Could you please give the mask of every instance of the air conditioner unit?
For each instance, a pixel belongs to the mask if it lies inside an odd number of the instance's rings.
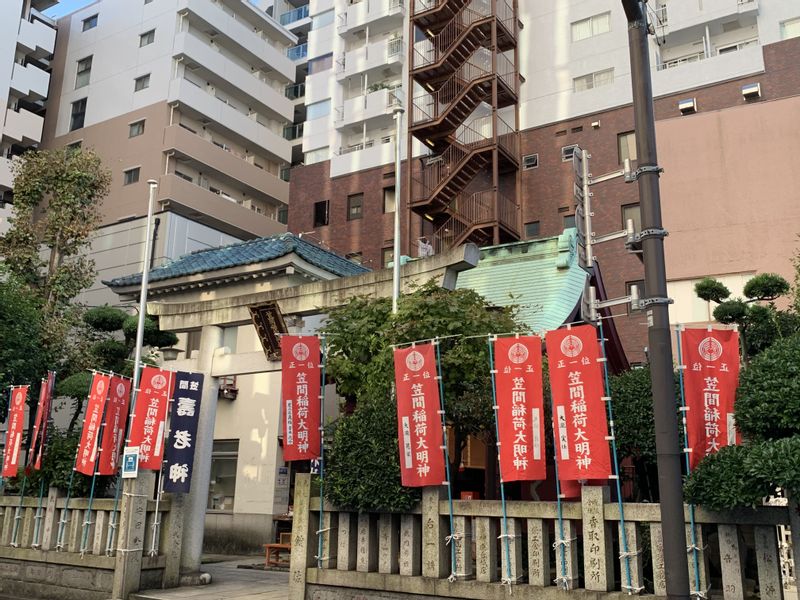
[[[759,82],[747,84],[742,86],[741,91],[743,97],[747,100],[755,99],[761,97],[761,87]]]
[[[696,98],[690,98],[678,101],[678,108],[682,115],[691,114],[697,112],[697,105]]]

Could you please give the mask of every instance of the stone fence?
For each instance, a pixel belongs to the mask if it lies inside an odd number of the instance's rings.
[[[122,499],[116,509],[114,499],[95,499],[89,512],[89,500],[81,498],[72,498],[66,511],[66,500],[54,487],[41,502],[35,497],[20,498],[16,496],[0,497],[0,593],[18,597],[52,598],[62,600],[106,600],[110,598],[124,598],[128,592],[144,588],[170,587],[178,585],[182,526],[182,513],[178,502],[166,496],[158,503],[144,498]],[[131,529],[123,513],[128,506],[143,535],[140,540],[125,534]],[[134,585],[126,584],[120,579],[134,580]]]
[[[632,594],[667,596],[659,504],[624,503],[624,528],[620,522],[619,504],[609,502],[608,487],[583,487],[581,501],[561,503],[562,518],[559,522],[557,502],[507,502],[509,552],[502,537],[502,509],[500,501],[454,500],[455,574],[451,573],[449,506],[442,489],[425,488],[419,509],[405,514],[346,513],[326,504],[321,525],[319,515],[319,498],[311,496],[311,476],[299,474],[296,480],[289,594],[289,600],[418,599],[422,597],[500,600],[510,596],[543,599],[570,596],[585,598],[620,598]],[[785,506],[768,506],[719,514],[699,508],[695,509],[695,529],[701,597],[713,596],[736,600],[759,596],[762,600],[796,600],[797,594],[789,564],[790,551],[779,543],[779,536],[790,524],[792,547],[800,548],[800,512]],[[690,579],[695,589],[695,552],[687,551]],[[323,536],[321,560],[318,566],[318,530]],[[689,513],[687,506],[687,539],[691,539]],[[627,555],[619,549],[627,544]]]

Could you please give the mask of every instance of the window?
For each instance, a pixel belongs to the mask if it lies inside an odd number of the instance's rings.
[[[309,75],[322,72],[323,71],[331,69],[333,65],[332,53],[330,53],[319,57],[313,58],[308,61],[308,73]]]
[[[354,220],[361,219],[363,215],[363,193],[356,194],[350,195],[347,198],[347,220]]]
[[[574,22],[571,25],[572,41],[575,42],[605,33],[610,32],[610,12],[607,12]]]
[[[640,206],[637,202],[633,204],[629,204],[621,206],[622,216],[622,227],[624,230],[627,226],[627,222],[629,219],[633,221],[634,225],[634,231],[639,232],[641,231],[641,215]]]
[[[140,169],[139,167],[134,167],[136,168],[129,169],[123,172],[123,185],[129,185],[135,183],[139,181]]]
[[[155,39],[155,29],[154,29],[140,35],[139,47],[143,47],[149,45],[153,43]]]
[[[565,146],[561,148],[561,158],[562,162],[568,162],[573,160],[574,150],[579,146],[576,144]]]
[[[363,257],[361,252],[353,252],[345,255],[345,257],[349,260],[358,264],[362,264],[363,262]]]
[[[529,239],[538,237],[540,234],[540,222],[538,221],[531,222],[525,223],[525,237]]]
[[[324,226],[329,224],[329,200],[314,202],[314,228]]]
[[[331,106],[331,102],[330,98],[325,100],[307,105],[307,119],[308,121],[326,116],[330,114]]]
[[[210,480],[207,509],[214,510],[232,512],[234,507],[235,490],[239,444],[239,440],[213,440]]]
[[[64,147],[68,150],[73,151],[77,151],[81,149],[82,145],[82,140],[78,140],[67,145]]]
[[[329,147],[325,147],[304,153],[304,163],[307,165],[316,163],[324,161],[329,159]]]
[[[580,92],[611,84],[614,78],[614,68],[592,73],[582,76],[573,79],[574,92]]]
[[[393,260],[393,247],[387,247],[382,249],[381,264],[384,268],[388,266]]]
[[[288,206],[282,204],[277,211],[277,221],[285,225],[288,223]]]
[[[77,68],[75,88],[76,89],[83,87],[89,84],[93,56],[89,56],[78,61],[77,62]]]
[[[787,39],[796,37],[800,37],[800,16],[783,22],[781,24],[781,39]]]
[[[145,129],[145,120],[140,120],[129,125],[129,138],[136,137],[143,134]]]
[[[146,74],[135,79],[135,87],[134,91],[140,91],[149,87],[150,79],[150,74]]]
[[[396,202],[395,187],[388,187],[383,189],[383,213],[394,213],[396,209]]]
[[[570,215],[563,216],[563,225],[564,229],[572,228],[576,228],[576,218],[574,214]]]
[[[528,170],[533,169],[538,167],[538,154],[530,154],[522,157],[522,170]]]
[[[72,103],[71,109],[70,132],[83,127],[85,118],[87,99],[83,98]]]
[[[618,154],[619,164],[624,164],[625,159],[628,159],[632,162],[637,160],[637,150],[636,145],[635,132],[634,131],[618,134]]]
[[[333,23],[334,21],[334,15],[335,11],[332,9],[312,16],[311,30],[317,30],[322,28]]]
[[[626,282],[626,295],[631,296],[632,286],[637,286],[638,295],[640,299],[645,297],[645,280],[634,280],[636,281]],[[638,312],[631,310],[630,304],[627,305],[628,313],[629,315],[632,312]]]
[[[86,31],[92,29],[96,27],[98,22],[98,13],[87,18],[82,21],[82,31]]]

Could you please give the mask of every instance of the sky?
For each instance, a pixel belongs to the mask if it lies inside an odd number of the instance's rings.
[[[45,14],[53,18],[58,18],[64,15],[72,12],[89,4],[95,0],[60,0],[58,4],[45,11]]]

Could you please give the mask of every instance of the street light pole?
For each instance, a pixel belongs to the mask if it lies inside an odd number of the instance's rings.
[[[392,314],[396,314],[398,310],[398,303],[400,292],[400,279],[401,235],[400,217],[402,204],[401,181],[401,144],[402,116],[404,112],[404,108],[399,103],[398,97],[398,104],[394,107],[393,112],[396,127],[395,144],[395,200],[394,223],[393,268]]]
[[[622,0],[628,23],[629,42],[638,167],[635,173],[639,188],[642,228],[641,234],[645,279],[645,297],[640,302],[647,312],[655,430],[663,548],[667,598],[689,600],[690,594],[682,487],[681,452],[679,441],[677,409],[674,387],[673,363],[671,342],[663,238],[667,235],[662,226],[654,112],[649,54],[647,21],[639,0]]]

